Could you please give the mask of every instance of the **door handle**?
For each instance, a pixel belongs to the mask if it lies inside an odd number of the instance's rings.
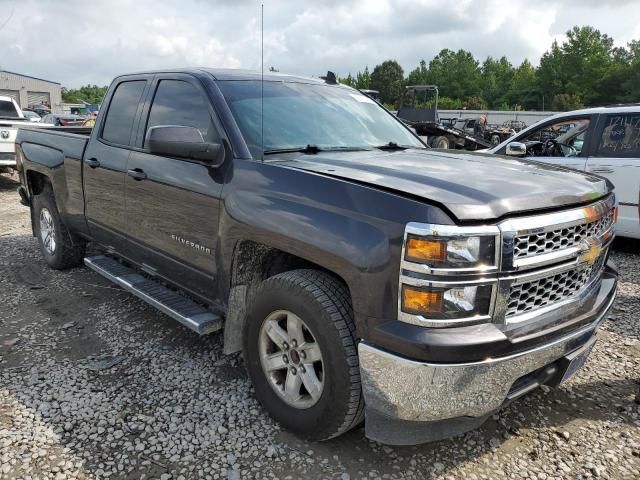
[[[614,171],[612,168],[604,167],[595,167],[597,168],[592,168],[589,170],[593,173],[605,174],[614,173]]]
[[[100,166],[100,161],[95,158],[90,158],[86,160],[85,161],[85,162],[88,166],[92,168],[96,168]]]
[[[138,181],[145,180],[147,177],[146,173],[140,169],[129,169],[127,172],[128,175],[134,179]]]

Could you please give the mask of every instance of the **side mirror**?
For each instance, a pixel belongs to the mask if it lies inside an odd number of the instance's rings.
[[[526,156],[527,151],[526,144],[519,142],[511,142],[506,146],[506,150],[505,155],[510,156],[522,157]]]
[[[196,127],[182,126],[167,126],[163,125],[149,128],[146,135],[145,144],[152,154],[186,158],[205,161],[216,167],[220,166],[224,162],[225,154],[225,149],[223,143],[213,143],[205,142],[200,131]]]

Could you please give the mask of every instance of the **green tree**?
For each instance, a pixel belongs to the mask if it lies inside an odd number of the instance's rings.
[[[638,102],[640,99],[640,40],[635,40],[628,44],[628,65],[625,77],[627,77],[621,83],[621,89],[623,92],[621,100],[629,102]]]
[[[461,109],[463,105],[461,100],[457,99],[453,99],[449,97],[440,97],[438,103],[438,110],[450,110]]]
[[[541,93],[547,98],[553,98],[555,95],[566,91],[566,87],[567,81],[563,64],[563,52],[555,39],[549,51],[544,53],[540,61],[540,65],[537,72]]]
[[[477,96],[470,96],[465,99],[462,104],[463,108],[471,110],[487,110],[487,105],[486,101],[482,98]]]
[[[410,72],[406,80],[406,85],[425,85],[429,84],[429,70],[426,62],[423,58],[420,62],[418,67]]]
[[[371,75],[369,71],[368,66],[365,66],[364,72],[357,72],[355,79],[355,87],[359,89],[369,89],[371,82]]]
[[[429,82],[438,85],[441,95],[453,98],[461,99],[472,96],[481,96],[481,72],[479,67],[479,63],[470,52],[463,50],[453,51],[448,49],[444,49],[429,63]]]
[[[562,93],[554,96],[552,102],[552,109],[558,111],[567,111],[579,109],[584,108],[584,104],[582,100],[579,96],[575,94]]]
[[[376,66],[371,74],[370,84],[370,88],[380,91],[381,101],[386,104],[391,104],[398,106],[402,94],[403,87],[404,73],[402,68],[396,60],[387,60]]]
[[[520,105],[526,110],[537,110],[542,108],[542,92],[539,85],[536,70],[530,62],[525,59],[515,70],[506,95],[508,105]]]
[[[95,85],[87,85],[76,89],[68,89],[64,87],[62,89],[62,100],[66,103],[79,103],[82,101],[92,104],[101,104],[108,88],[107,86],[99,87]]]
[[[514,74],[514,69],[512,64],[504,56],[496,60],[491,57],[487,57],[481,68],[481,88],[482,96],[490,108],[496,108],[498,105],[506,102],[508,93]]]
[[[347,85],[355,88],[356,87],[356,83],[354,78],[352,76],[350,72],[347,77],[339,77],[338,79],[339,83]]]

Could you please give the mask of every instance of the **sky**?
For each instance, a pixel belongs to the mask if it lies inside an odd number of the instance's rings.
[[[640,0],[377,0],[361,1],[339,0],[264,0],[264,68],[273,66],[282,72],[319,77],[330,69],[342,77],[390,58],[398,60],[408,74],[424,58],[427,62],[443,48],[469,50],[478,58],[505,56],[517,65],[526,57],[535,65],[554,39],[562,41],[565,32],[574,25],[591,25],[614,38],[616,45],[624,45],[632,39],[640,39]],[[261,69],[260,1],[230,0],[0,0],[0,68],[59,82],[70,89],[88,84],[107,85],[115,75],[139,70],[197,66]]]

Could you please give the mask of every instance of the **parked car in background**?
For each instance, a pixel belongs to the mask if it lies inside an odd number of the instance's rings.
[[[503,142],[488,152],[527,158],[597,174],[607,178],[614,184],[619,205],[619,213],[617,235],[640,239],[640,104],[585,109],[558,114],[543,120],[523,130],[513,137]]]
[[[24,117],[33,122],[39,122],[41,121],[41,117],[36,113],[32,111],[26,109],[22,111]]]
[[[365,421],[367,437],[386,443],[405,444],[436,440],[476,428],[500,407],[542,385],[559,385],[583,365],[615,297],[617,273],[607,260],[614,234],[615,200],[610,181],[597,176],[513,158],[428,149],[404,124],[368,96],[337,82],[275,74],[211,69],[191,69],[132,74],[114,79],[93,129],[20,129],[16,143],[22,203],[31,207],[32,225],[44,260],[56,270],[84,264],[201,335],[224,329],[224,352],[243,351],[256,396],[273,418],[305,438],[326,441]],[[101,253],[84,258],[89,240]],[[539,235],[552,240],[540,246]]]
[[[485,137],[494,146],[499,144],[509,138],[513,136],[518,132],[527,127],[524,122],[515,120],[507,120],[501,125],[492,125],[486,130]]]
[[[23,126],[36,126],[40,124],[32,121],[31,121],[23,115],[22,111],[13,98],[6,96],[0,96],[0,170],[10,169],[15,168],[16,164],[15,155],[15,149],[14,145],[18,127]]]
[[[452,126],[457,129],[465,132],[470,135],[474,135],[474,130],[476,119],[472,118],[468,118],[464,119],[458,119]]]
[[[39,104],[29,104],[26,109],[37,113],[40,117],[44,117],[46,115],[51,113],[51,112],[50,108],[45,105]]]
[[[42,123],[49,124],[57,126],[81,126],[85,119],[84,117],[76,115],[66,114],[49,114],[42,118]]]

